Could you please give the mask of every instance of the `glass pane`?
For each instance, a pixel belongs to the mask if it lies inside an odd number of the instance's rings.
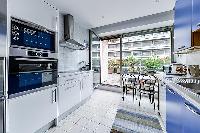
[[[159,33],[154,33],[142,35],[132,36],[128,37],[124,37],[122,40],[122,73],[134,73],[148,71],[152,71],[150,70],[156,71],[161,70],[163,64],[169,64],[171,61],[171,38],[170,32],[161,32]],[[155,59],[157,64],[153,63],[153,66],[149,66],[148,64],[154,60]]]

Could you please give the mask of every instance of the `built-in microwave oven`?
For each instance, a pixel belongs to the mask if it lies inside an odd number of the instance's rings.
[[[11,29],[10,50],[9,55],[12,56],[32,57],[52,58],[55,58],[56,48],[56,33],[44,27],[31,22],[26,21],[16,18],[11,17]]]
[[[8,85],[8,92],[9,98],[10,98],[34,92],[46,88],[44,87],[56,86],[57,84],[57,60],[55,59],[28,58],[16,57],[9,57],[9,66]]]
[[[192,33],[192,46],[200,46],[200,29],[198,29],[194,31]]]

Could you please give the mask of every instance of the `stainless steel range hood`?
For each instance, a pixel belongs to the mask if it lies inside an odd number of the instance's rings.
[[[61,44],[61,46],[68,47],[70,49],[79,50],[83,50],[87,47],[83,46],[85,45],[78,42],[78,41],[74,39],[74,20],[72,15],[68,14],[66,15],[64,15],[64,40]]]

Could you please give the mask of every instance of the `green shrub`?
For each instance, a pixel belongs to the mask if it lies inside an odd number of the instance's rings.
[[[162,66],[164,62],[162,62],[164,61],[157,57],[151,57],[143,60],[144,65],[147,70],[155,70],[153,71],[160,69]]]

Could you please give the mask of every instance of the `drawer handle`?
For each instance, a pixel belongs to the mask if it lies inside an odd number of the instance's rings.
[[[168,88],[168,91],[173,94],[175,94],[175,91],[171,89]]]
[[[187,109],[193,113],[199,116],[200,116],[200,113],[198,109],[191,104],[186,102],[184,104]]]

